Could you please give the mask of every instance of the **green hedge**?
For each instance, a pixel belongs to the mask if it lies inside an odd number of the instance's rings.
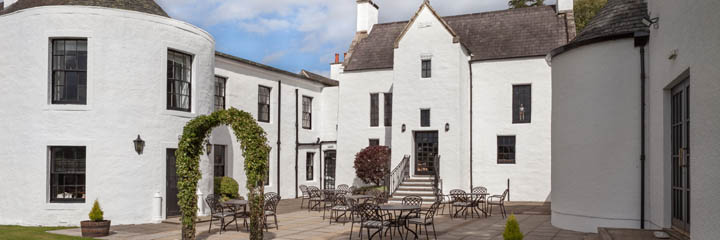
[[[235,179],[226,176],[224,177],[214,177],[214,193],[219,195],[223,197],[223,199],[235,199],[239,197],[239,185]]]

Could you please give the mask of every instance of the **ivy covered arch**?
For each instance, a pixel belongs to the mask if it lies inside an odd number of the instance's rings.
[[[183,130],[183,134],[176,153],[178,184],[178,202],[182,215],[182,239],[195,239],[195,222],[197,215],[197,197],[196,193],[198,182],[201,178],[201,174],[199,166],[199,158],[204,149],[204,143],[211,133],[213,128],[222,125],[227,125],[232,128],[237,140],[241,145],[242,154],[245,160],[244,168],[247,179],[248,199],[250,211],[250,233],[251,239],[263,239],[263,200],[264,185],[262,181],[267,173],[267,161],[270,148],[267,144],[266,133],[249,113],[232,108],[231,109],[218,111],[206,116],[200,116],[188,122]]]

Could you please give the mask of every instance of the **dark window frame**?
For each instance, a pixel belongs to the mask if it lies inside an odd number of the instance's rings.
[[[225,110],[226,108],[226,94],[227,78],[225,77],[219,76],[215,76],[215,111],[221,110]]]
[[[51,104],[87,105],[87,90],[88,42],[88,38],[50,38],[50,59],[51,89]],[[69,76],[76,76],[74,88],[69,82]],[[70,100],[68,96],[67,92],[75,91],[75,98]],[[75,50],[71,53],[68,46],[74,46]],[[83,45],[86,47],[84,52],[78,48]],[[67,59],[71,57],[75,58],[74,61]],[[71,41],[75,45],[68,45]],[[62,49],[60,49],[60,44],[62,44]],[[69,60],[72,63],[68,64]]]
[[[313,98],[308,96],[303,96],[302,99],[302,125],[303,129],[308,129],[308,130],[312,129],[312,104]]]
[[[421,60],[421,77],[424,78],[431,78],[432,76],[432,60],[430,59],[425,59]]]
[[[393,93],[384,93],[384,126],[389,127],[393,126],[392,125],[392,105]]]
[[[516,144],[516,136],[512,135],[506,135],[502,136],[497,136],[497,164],[516,164],[516,155],[517,151]]]
[[[270,122],[271,114],[271,100],[272,88],[267,86],[259,85],[258,88],[258,115],[257,117],[259,122],[263,122],[268,123]],[[266,94],[265,92],[266,89]]]
[[[367,146],[379,146],[380,144],[380,140],[375,138],[371,138],[373,139],[369,139],[369,145]]]
[[[431,125],[431,109],[420,109],[420,126],[423,127],[430,127]],[[426,113],[428,114],[423,114]]]
[[[167,110],[174,110],[178,111],[191,112],[192,106],[192,67],[194,60],[193,56],[187,53],[181,52],[176,50],[168,49],[167,54],[167,98],[166,100]],[[175,88],[176,84],[187,85],[187,94],[180,92]],[[182,58],[183,63],[174,62],[174,57]],[[180,101],[185,100],[187,97],[187,107],[183,106]],[[183,72],[178,76],[177,70],[181,70]]]
[[[214,144],[213,147],[213,157],[214,177],[222,177],[226,176],[227,159],[226,154],[226,145]],[[221,158],[221,161],[218,161],[218,158]]]
[[[306,181],[314,181],[314,160],[315,152],[307,152],[306,155]]]
[[[378,127],[379,125],[379,94],[377,93],[371,93],[370,96],[370,126],[373,127]]]
[[[49,191],[49,203],[84,203],[87,195],[86,170],[87,148],[84,146],[48,146],[49,161],[49,176],[50,180]],[[60,188],[75,188],[71,194],[77,195],[82,194],[82,197],[58,198]],[[63,155],[71,151],[75,156],[67,158]],[[61,156],[55,155],[62,152],[62,159],[57,159]],[[58,165],[64,165],[64,168],[59,168]],[[64,190],[63,193],[69,193]]]
[[[524,84],[520,85],[513,85],[512,94],[513,92],[512,106],[513,110],[512,111],[513,117],[512,115],[513,124],[531,123],[532,109],[532,86],[529,84]]]

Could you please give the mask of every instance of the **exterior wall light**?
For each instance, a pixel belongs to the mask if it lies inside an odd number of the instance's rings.
[[[135,150],[139,155],[142,155],[144,150],[145,142],[143,139],[142,140],[139,134],[136,139],[133,141]]]
[[[206,153],[208,156],[212,153],[211,152],[213,145],[208,141],[206,141]]]
[[[644,18],[643,16],[642,22],[645,26],[650,27],[654,27],[654,29],[658,29],[659,27],[659,18],[657,17],[654,18],[650,18],[650,16],[645,16]]]
[[[402,132],[404,133],[406,130],[406,124],[402,124],[401,129]]]
[[[446,123],[445,126],[445,130],[447,133],[450,129],[450,127],[449,123]]]

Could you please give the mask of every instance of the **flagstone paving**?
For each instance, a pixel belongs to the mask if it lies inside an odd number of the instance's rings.
[[[278,214],[279,230],[273,228],[264,234],[266,239],[348,239],[350,232],[350,223],[330,223],[322,218],[323,213],[315,211],[309,212],[305,209],[300,209],[298,199],[280,201]],[[576,240],[597,239],[597,235],[563,230],[553,227],[550,222],[550,204],[524,203],[510,203],[507,211],[515,213],[526,240]],[[451,219],[447,214],[436,216],[436,227],[438,239],[501,239],[505,224],[505,220],[495,211],[495,215],[487,218],[479,217],[465,219],[461,218]],[[139,240],[152,239],[166,240],[179,239],[180,235],[180,225],[172,223],[129,225],[112,226],[112,235],[103,239],[135,239]],[[207,230],[209,223],[205,222],[197,224],[197,239],[248,239],[249,235],[240,221],[238,231],[233,224],[220,234],[218,225],[214,221],[211,232]],[[67,229],[52,232],[60,234],[80,236],[80,229]],[[353,239],[358,239],[358,223],[354,226]],[[367,234],[363,232],[363,238],[367,240]],[[424,230],[421,239],[426,239]],[[394,239],[402,239],[396,234]],[[428,235],[433,238],[432,231]],[[384,239],[390,239],[389,235]]]

